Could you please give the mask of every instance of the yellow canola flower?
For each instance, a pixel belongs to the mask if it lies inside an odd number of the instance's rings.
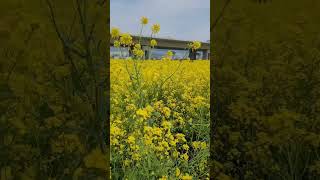
[[[116,40],[115,42],[114,40],[114,47],[118,47],[116,48],[120,47],[120,42]]]
[[[160,152],[161,152],[165,150],[163,146],[159,146],[155,147],[155,150],[159,151]]]
[[[162,134],[162,128],[159,128],[157,127],[153,129],[153,133],[156,135],[161,136]]]
[[[166,141],[162,141],[160,144],[162,147],[167,148],[169,147],[169,145]]]
[[[164,107],[163,110],[164,115],[168,118],[169,116],[170,118],[171,112],[170,108],[166,107]]]
[[[142,18],[141,16],[141,24],[144,25],[148,24],[148,18],[143,16]]]
[[[152,106],[148,105],[147,105],[145,109],[146,109],[148,113],[152,113],[154,110]]]
[[[173,52],[169,50],[169,52],[168,50],[166,54],[162,59],[162,60],[167,61],[171,60],[173,55]]]
[[[167,56],[172,57],[173,56],[173,52],[169,50],[168,52],[167,50]]]
[[[144,126],[144,132],[147,134],[151,133],[152,135],[153,128],[149,126]]]
[[[111,30],[111,37],[114,38],[114,39],[119,37],[121,32],[120,33],[120,29],[118,28],[113,27]]]
[[[194,41],[193,43],[194,47],[193,45],[194,49],[199,49],[201,46],[201,42],[197,41]]]
[[[107,163],[106,159],[104,155],[99,148],[97,148],[93,150],[85,157],[84,158],[84,163],[86,167],[91,168],[105,169],[107,167]]]
[[[131,162],[131,160],[126,159],[125,158],[124,163],[125,166],[129,166]]]
[[[149,114],[147,110],[145,109],[140,109],[136,111],[136,114],[142,117],[144,118],[142,119],[147,119],[149,116]]]
[[[185,150],[188,151],[189,150],[189,146],[186,144],[185,144],[181,147]]]
[[[132,36],[130,34],[126,33],[125,33],[121,35],[120,39],[120,43],[124,45],[127,45],[128,46],[132,44]]]
[[[182,179],[180,180],[192,180],[192,175],[191,177],[188,173],[186,174],[180,178]]]
[[[152,27],[152,31],[155,35],[156,34],[160,31],[160,25],[158,24],[154,24]]]
[[[151,145],[152,143],[152,139],[148,138],[145,138],[145,142],[144,140],[145,144],[146,145]]]
[[[139,44],[135,44],[135,48],[137,49],[141,49],[141,45]]]
[[[175,150],[172,154],[172,155],[174,158],[178,158],[178,157],[180,153],[179,152]]]
[[[163,121],[161,125],[166,129],[170,129],[172,125],[169,121]]]
[[[171,140],[170,143],[170,145],[175,147],[177,142],[177,140]]]
[[[186,142],[185,135],[181,133],[177,133],[176,136],[177,139],[182,141],[185,142]]]
[[[135,55],[140,58],[142,58],[144,55],[144,51],[140,49],[136,49],[138,50],[134,50],[134,55]]]
[[[185,153],[181,155],[181,158],[186,161],[188,161],[189,157],[187,153]]]
[[[206,142],[201,142],[201,147],[202,149],[206,149],[207,147],[207,146]]]
[[[167,180],[167,176],[161,176],[163,177],[159,178],[159,180]]]
[[[180,176],[181,172],[179,168],[176,168],[175,172],[175,176],[178,177]]]
[[[138,161],[136,160],[140,160],[141,159],[139,154],[138,153],[134,153],[132,156],[132,159]]]
[[[157,46],[157,41],[154,39],[153,38],[150,42],[150,46],[152,47]]]
[[[127,138],[127,143],[131,144],[135,144],[135,137],[131,135]]]
[[[127,111],[135,110],[136,108],[137,107],[133,104],[128,104],[126,108]]]
[[[195,142],[192,142],[192,145],[195,150],[200,149],[201,145],[201,142],[197,141],[193,141]]]
[[[199,41],[194,41],[188,45],[190,49],[191,48],[192,50],[196,50],[200,48],[201,48],[201,42]]]

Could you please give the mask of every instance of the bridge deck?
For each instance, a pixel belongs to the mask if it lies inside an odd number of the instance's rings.
[[[156,38],[152,38],[156,40],[158,45],[156,46],[155,47],[155,48],[162,49],[171,49],[184,50],[187,48],[187,44],[191,42],[191,41],[176,40],[172,39]],[[141,37],[141,44],[142,46],[146,46],[150,44],[150,37]],[[202,45],[200,49],[198,50],[210,50],[210,45],[209,43],[201,42]],[[139,37],[137,36],[133,36],[132,35],[134,43],[139,41]],[[111,40],[109,45],[113,45],[113,40]]]

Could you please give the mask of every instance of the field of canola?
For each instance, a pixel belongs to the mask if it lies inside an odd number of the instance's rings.
[[[135,62],[131,60],[111,60],[110,73],[111,77],[111,163],[112,179],[126,179],[130,180],[141,179],[159,179],[163,180],[168,179],[172,180],[177,179],[207,179],[209,176],[208,172],[207,160],[209,156],[209,111],[210,79],[209,61],[205,60],[189,61],[190,60],[180,61],[160,61],[144,60]]]

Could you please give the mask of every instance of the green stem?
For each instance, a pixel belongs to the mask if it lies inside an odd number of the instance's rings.
[[[171,78],[180,68],[182,63],[180,61],[179,65],[175,71],[170,75],[161,83],[160,88],[162,88],[162,87],[165,83],[165,82]]]
[[[139,44],[141,44],[141,39],[143,27],[145,25],[142,25],[140,30],[139,39]]]
[[[153,47],[152,49],[151,44],[149,47],[150,53],[149,57],[151,58],[152,54]],[[150,36],[150,43],[151,43],[153,32],[152,32]]]

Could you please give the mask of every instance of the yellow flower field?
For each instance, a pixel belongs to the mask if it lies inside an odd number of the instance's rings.
[[[204,60],[190,61],[186,60],[182,61],[161,60],[140,60],[136,61],[128,60],[111,60],[111,134],[111,163],[112,179],[168,179],[172,180],[177,179],[205,179],[209,177],[208,172],[207,158],[209,157],[209,106],[210,83],[209,60]]]

